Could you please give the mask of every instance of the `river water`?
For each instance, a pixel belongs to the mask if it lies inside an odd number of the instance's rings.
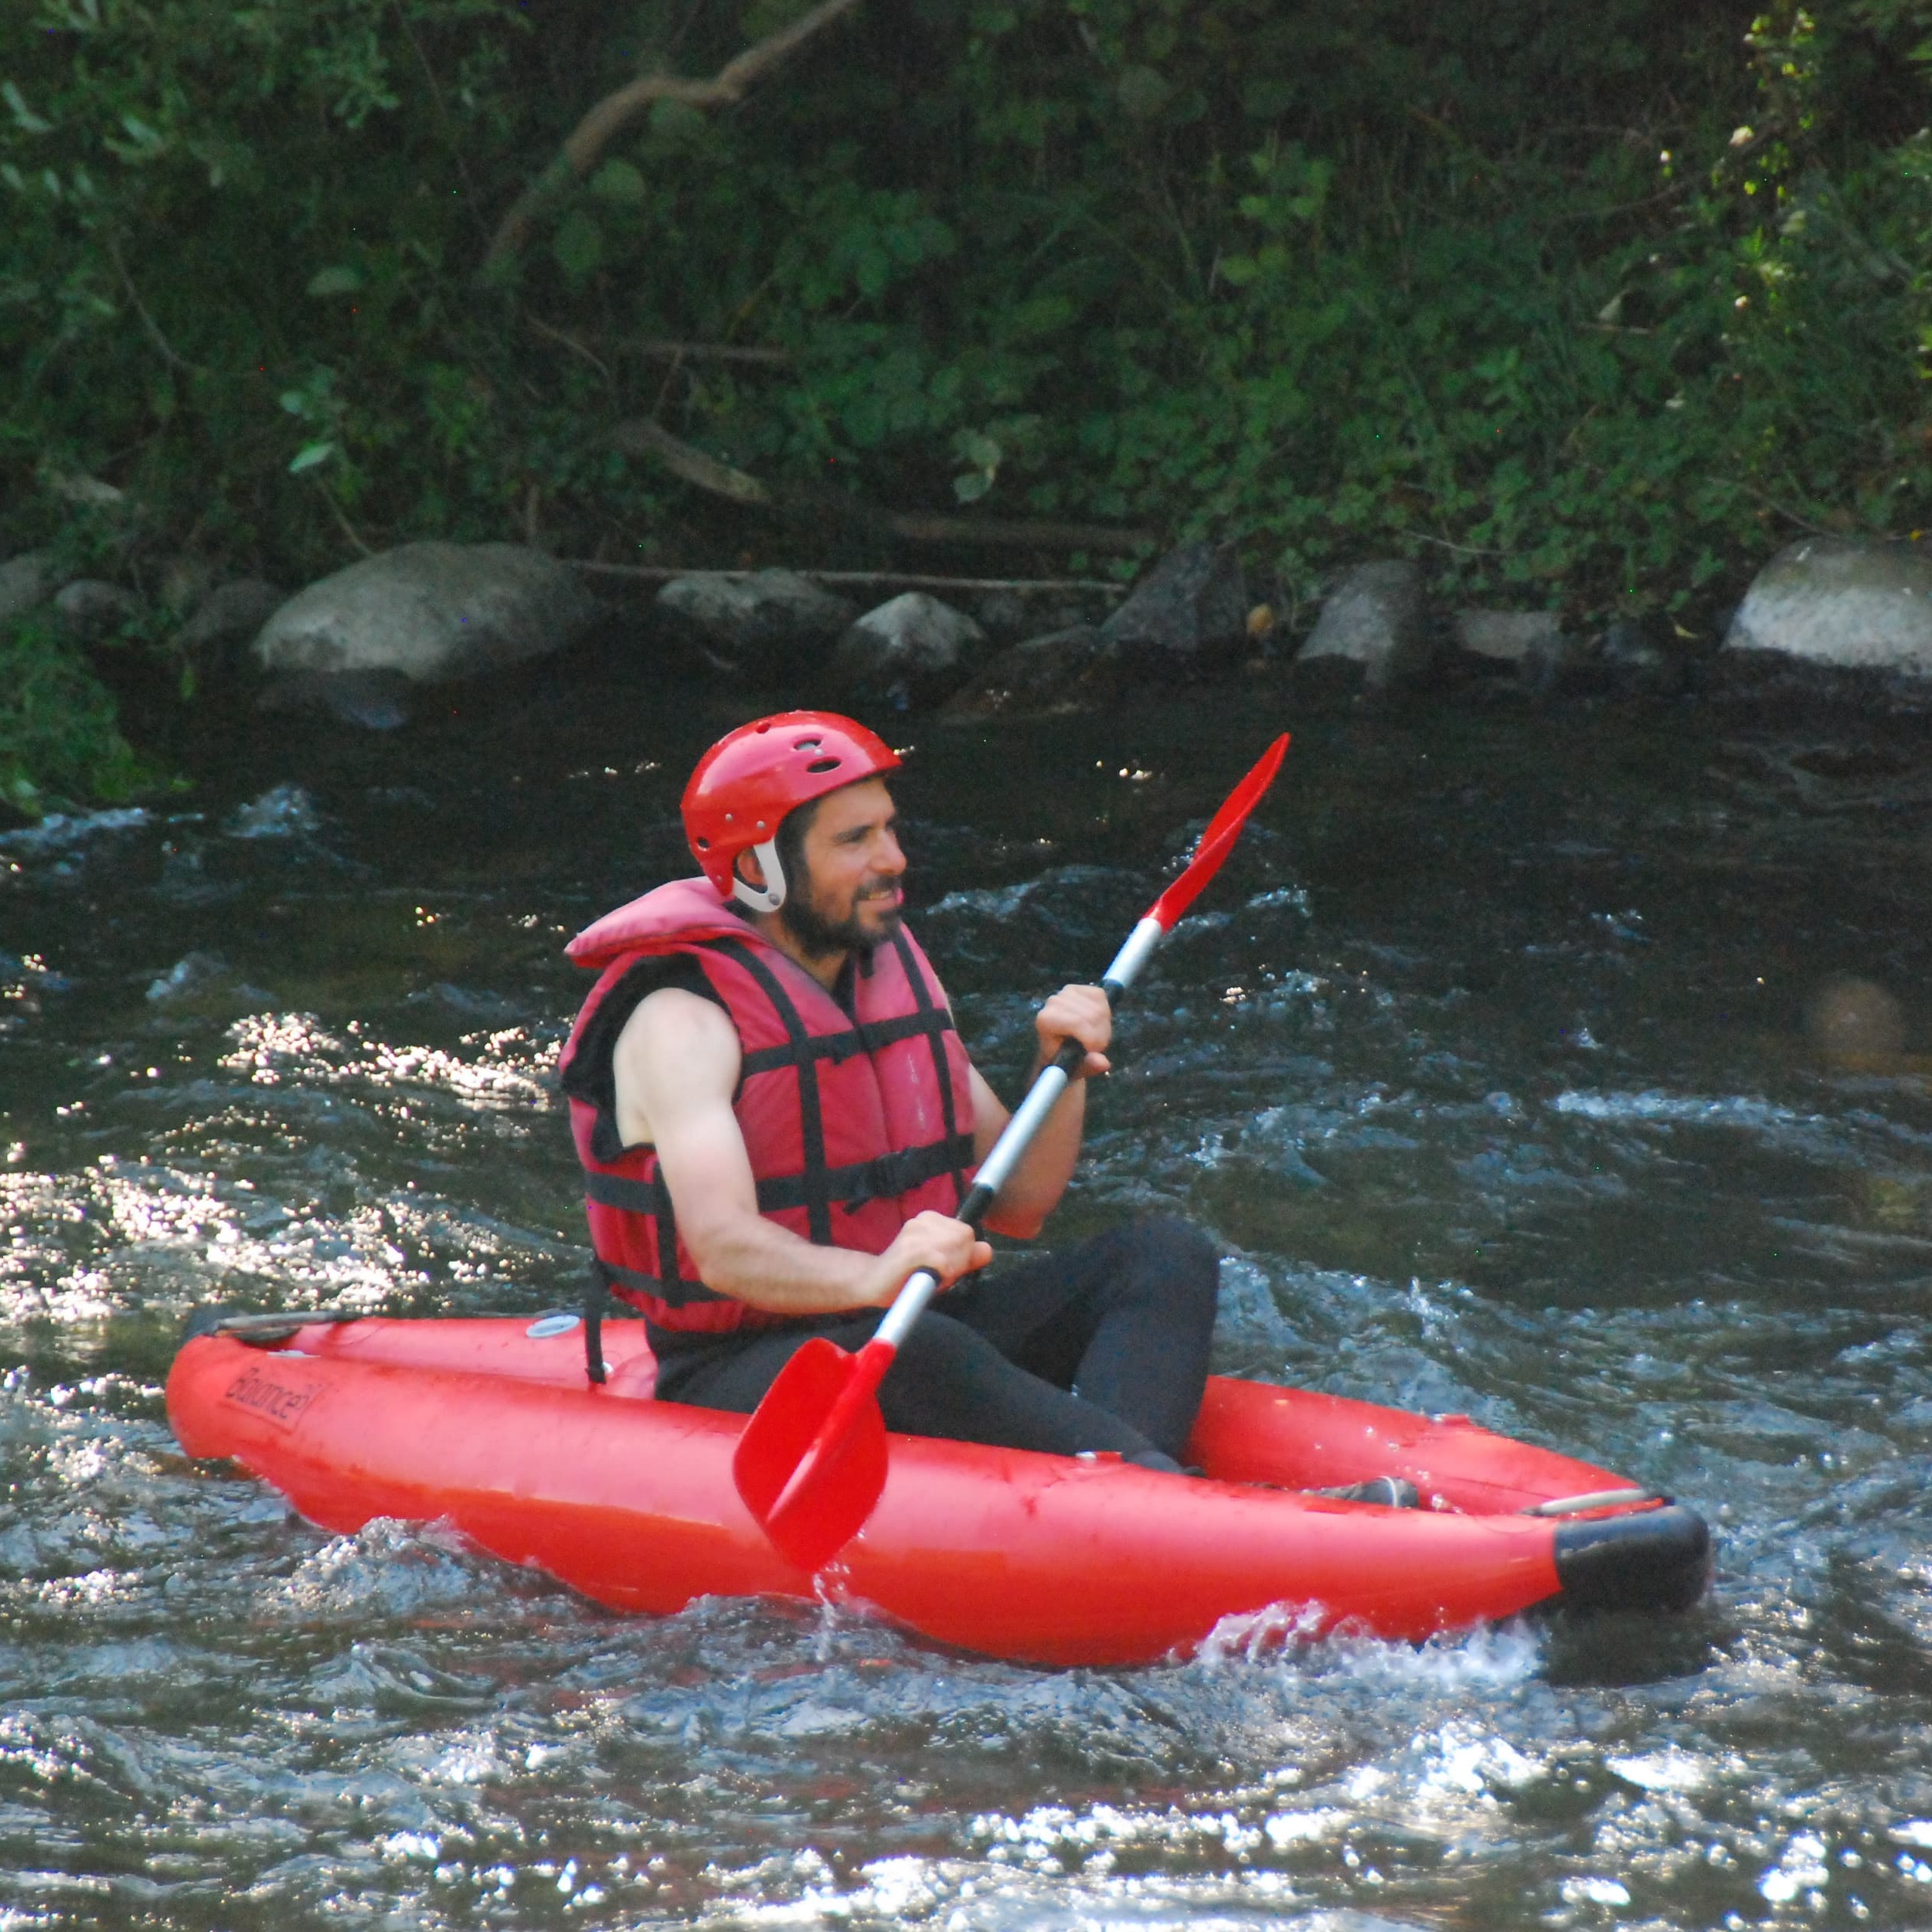
[[[1920,1927],[1932,1922],[1932,1507],[1927,1497],[1932,1397],[1932,732],[1908,722],[1785,722],[1716,703],[1532,711],[1468,693],[1387,716],[1298,722],[1267,689],[1083,722],[901,729],[915,915],[981,1064],[1010,1095],[1043,992],[1098,971],[1189,836],[1275,730],[1298,740],[1257,827],[1134,996],[1062,1232],[1156,1205],[1195,1216],[1227,1256],[1218,1367],[1477,1420],[1672,1489],[1705,1512],[1719,1539],[1713,1596],[1685,1618],[1514,1627],[1413,1648],[1342,1640],[1281,1650],[1230,1631],[1202,1658],[1139,1672],[1032,1671],[940,1651],[851,1613],[710,1600],[664,1621],[618,1618],[427,1526],[323,1535],[251,1479],[183,1458],[166,1427],[161,1385],[190,1304],[529,1311],[574,1297],[583,1255],[573,1162],[549,1070],[581,986],[558,950],[571,930],[682,866],[675,806],[691,757],[734,713],[608,666],[597,680],[372,736],[287,723],[196,753],[201,781],[176,802],[0,838],[0,1928],[747,1926],[1507,1927]]]

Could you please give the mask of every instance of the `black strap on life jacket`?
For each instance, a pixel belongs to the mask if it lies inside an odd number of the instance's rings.
[[[927,1032],[941,1098],[944,1128],[948,1143],[956,1143],[963,1137],[967,1141],[967,1154],[953,1164],[951,1169],[959,1198],[963,1199],[968,1189],[964,1171],[973,1151],[971,1135],[962,1136],[956,1118],[952,1079],[944,1049],[944,1034],[952,1030],[951,1016],[935,998],[903,930],[894,933],[893,941],[922,1020],[940,1022]]]
[[[893,1199],[940,1176],[955,1172],[972,1158],[972,1137],[960,1134],[877,1156],[871,1161],[831,1168],[827,1172],[828,1191],[833,1202],[855,1211],[874,1200]],[[762,1213],[806,1205],[806,1177],[800,1175],[764,1179],[757,1182],[757,1204]]]
[[[801,1203],[808,1214],[808,1238],[816,1245],[832,1246],[829,1175],[826,1162],[823,1117],[814,1040],[801,1014],[776,975],[748,945],[733,938],[706,942],[707,947],[735,960],[758,983],[787,1032],[789,1062],[795,1066],[798,1081],[804,1195]]]
[[[590,1264],[583,1312],[587,1375],[591,1384],[601,1386],[607,1380],[607,1370],[601,1346],[602,1322],[609,1296],[609,1282],[604,1264],[594,1253]]]
[[[941,1011],[922,1010],[880,1022],[855,1022],[847,1029],[810,1037],[809,1049],[815,1057],[840,1064],[859,1053],[876,1053],[901,1040],[926,1036],[942,1036],[951,1029],[951,1019]],[[784,1046],[762,1048],[744,1053],[741,1060],[740,1078],[796,1064],[796,1048],[790,1043]]]
[[[628,1289],[665,1302],[668,1305],[684,1306],[699,1302],[723,1301],[732,1298],[675,1274],[668,1281],[651,1274],[607,1262],[601,1264],[609,1286],[614,1289]]]
[[[827,1170],[825,1189],[832,1203],[853,1211],[876,1199],[895,1198],[944,1175],[956,1174],[972,1158],[973,1138],[962,1134]],[[664,1251],[662,1228],[671,1215],[661,1169],[648,1180],[592,1171],[585,1175],[585,1192],[590,1201],[620,1210],[651,1217],[658,1225],[661,1255]],[[755,1185],[757,1209],[763,1214],[805,1207],[809,1199],[807,1178],[801,1174],[758,1179]]]
[[[601,1348],[601,1323],[613,1283],[646,1294],[672,1306],[682,1306],[696,1301],[725,1299],[699,1283],[684,1280],[679,1267],[677,1232],[674,1206],[660,1165],[648,1182],[591,1172],[586,1174],[587,1195],[600,1203],[645,1214],[654,1219],[659,1272],[655,1277],[593,1256],[591,1284],[587,1293],[584,1320],[587,1370],[592,1383],[602,1384],[607,1376]]]
[[[659,1273],[652,1275],[606,1260],[598,1260],[604,1287],[619,1286],[647,1294],[673,1305],[725,1298],[699,1283],[683,1277],[679,1264],[676,1216],[671,1193],[659,1165],[648,1179],[639,1179],[588,1170],[584,1175],[586,1197],[594,1202],[648,1218],[653,1221]]]

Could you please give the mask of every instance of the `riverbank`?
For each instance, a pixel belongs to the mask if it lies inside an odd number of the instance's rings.
[[[1746,585],[1740,600],[1692,625],[1656,614],[1579,626],[1557,610],[1468,607],[1409,560],[1372,561],[1342,573],[1315,604],[1281,606],[1279,584],[1247,573],[1235,546],[1189,544],[1166,555],[1131,583],[1098,578],[988,578],[768,568],[692,573],[571,566],[521,546],[417,543],[352,564],[291,596],[259,580],[198,580],[185,603],[143,604],[132,587],[71,575],[47,552],[0,565],[17,626],[53,668],[84,652],[113,683],[74,711],[97,762],[95,775],[42,744],[42,760],[66,771],[67,793],[36,790],[15,750],[16,822],[94,797],[150,796],[195,745],[299,732],[304,714],[361,729],[393,730],[426,717],[474,716],[627,666],[656,679],[665,704],[713,697],[747,713],[801,703],[831,704],[884,724],[1097,714],[1226,685],[1307,716],[1362,706],[1519,703],[1531,714],[1571,702],[1710,700],[1784,710],[1914,715],[1932,692],[1932,565],[1916,546],[1807,537],[1777,553]],[[161,651],[117,648],[106,624],[172,637]],[[31,715],[39,687],[27,676],[15,702]]]

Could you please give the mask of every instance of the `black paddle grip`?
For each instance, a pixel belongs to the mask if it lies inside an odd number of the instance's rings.
[[[993,1191],[976,1181],[962,1197],[955,1217],[970,1224],[977,1234],[980,1231],[981,1219],[994,1199]]]
[[[1084,1061],[1087,1049],[1080,1041],[1070,1036],[1063,1039],[1049,1064],[1058,1068],[1071,1080]]]

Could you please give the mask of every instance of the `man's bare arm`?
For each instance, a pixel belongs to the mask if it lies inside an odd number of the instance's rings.
[[[1104,1050],[1111,1040],[1111,1013],[1106,996],[1097,987],[1070,985],[1046,1001],[1035,1019],[1039,1046],[1034,1075],[1051,1060],[1064,1038],[1079,1038],[1090,1050],[1079,1073],[1040,1127],[986,1218],[986,1225],[997,1233],[1019,1238],[1032,1238],[1061,1199],[1077,1165],[1083,1131],[1086,1077],[1109,1070]],[[983,1161],[1009,1117],[1009,1111],[975,1068],[971,1073],[976,1158]]]
[[[989,1260],[992,1251],[961,1222],[930,1212],[913,1218],[883,1256],[813,1244],[758,1213],[754,1176],[731,1102],[740,1074],[740,1045],[730,1019],[713,1002],[679,988],[665,988],[641,1001],[620,1034],[613,1056],[618,1129],[627,1145],[654,1142],[682,1233],[705,1286],[762,1309],[793,1315],[838,1312],[889,1303],[912,1272],[928,1267],[946,1284]]]

